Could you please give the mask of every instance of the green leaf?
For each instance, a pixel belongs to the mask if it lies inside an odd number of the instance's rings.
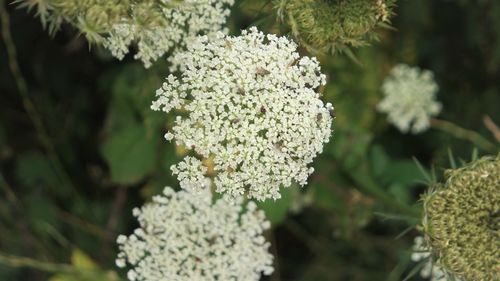
[[[134,184],[141,180],[154,169],[156,160],[156,154],[158,142],[156,136],[149,136],[145,127],[136,124],[117,132],[104,142],[102,146],[102,153],[109,166],[111,174],[111,180],[118,184]]]
[[[53,228],[57,229],[61,224],[60,220],[58,220],[51,203],[47,198],[48,197],[42,195],[37,192],[33,192],[28,195],[23,197],[22,202],[25,207],[24,211],[27,215],[27,219],[29,222],[29,224],[33,229],[39,238],[44,239],[52,239],[50,231],[48,231],[48,228]]]
[[[48,281],[118,281],[119,279],[118,275],[112,271],[105,271],[99,268],[98,264],[94,261],[85,253],[81,250],[77,248],[72,251],[71,258],[71,263],[77,271],[73,274],[69,274],[67,273],[54,275]]]
[[[112,97],[106,118],[105,127],[105,132],[112,132],[122,129],[132,122],[140,122],[147,128],[153,130],[164,124],[167,118],[167,114],[151,111],[150,106],[155,97],[155,93],[156,89],[160,88],[164,78],[161,69],[154,68],[149,70],[144,69],[143,65],[136,63],[131,63],[126,65],[119,71],[110,72],[102,81],[103,85],[111,84],[110,89],[105,89],[112,92]]]
[[[366,160],[367,153],[372,139],[372,135],[368,131],[356,130],[340,130],[336,132],[335,139],[327,147],[327,152],[331,155],[340,161],[344,169],[353,169],[361,163]]]
[[[397,160],[389,163],[386,170],[382,175],[382,179],[384,180],[386,184],[390,184],[395,183],[406,186],[410,186],[415,185],[425,180],[425,176],[421,172],[418,167],[413,161],[409,160]]]
[[[77,248],[72,251],[71,260],[72,264],[77,268],[80,269],[93,270],[97,269],[97,266],[95,262],[86,254],[81,250]]]
[[[21,184],[27,187],[40,189],[42,188],[46,188],[59,196],[64,197],[68,195],[72,192],[66,185],[62,184],[52,165],[46,156],[40,152],[36,151],[28,151],[21,154],[17,159],[15,172],[17,178]]]
[[[408,191],[412,190],[408,188],[408,186],[400,184],[401,183],[394,183],[389,186],[389,192],[399,201],[405,203],[410,204],[412,200],[411,199],[412,194]]]
[[[336,211],[342,204],[337,196],[326,186],[322,184],[318,183],[313,186],[314,190],[314,201],[316,206],[322,208],[329,210]]]
[[[275,226],[280,224],[285,220],[290,206],[290,192],[289,188],[298,188],[293,185],[287,188],[280,188],[280,193],[283,198],[276,200],[268,199],[263,202],[257,202],[257,204],[266,214],[267,219]]]
[[[386,169],[389,161],[389,157],[381,145],[374,145],[371,150],[370,153],[371,167],[373,172],[376,177],[379,177]]]

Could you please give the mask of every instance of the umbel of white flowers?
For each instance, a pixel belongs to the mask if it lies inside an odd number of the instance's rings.
[[[141,19],[136,19],[132,18],[115,24],[112,29],[104,44],[112,53],[117,59],[122,59],[125,54],[129,52],[129,47],[132,43],[137,42],[138,51],[134,58],[142,60],[146,68],[153,62],[175,47],[176,49],[183,49],[194,42],[196,37],[202,33],[210,37],[214,37],[215,33],[220,31],[227,32],[227,28],[223,27],[230,12],[230,6],[234,4],[234,0],[187,0],[170,8],[167,4],[162,10],[162,17],[159,24],[150,26]],[[170,1],[161,0],[168,4]]]
[[[455,277],[449,275],[433,262],[433,258],[429,248],[424,245],[424,239],[421,235],[414,238],[413,252],[411,256],[412,261],[417,262],[422,262],[424,263],[420,272],[421,277],[427,279],[431,281],[462,281]]]
[[[152,105],[152,109],[169,112],[175,109],[184,111],[177,118],[171,131],[166,134],[166,140],[175,139],[177,144],[192,149],[203,158],[213,160],[214,166],[216,191],[232,198],[245,194],[250,198],[261,200],[280,198],[279,185],[289,187],[294,180],[303,186],[314,169],[308,166],[330,138],[333,106],[322,102],[317,91],[318,87],[325,84],[325,75],[321,74],[319,63],[315,58],[300,57],[295,43],[284,37],[265,35],[254,27],[236,37],[227,36],[220,32],[213,41],[204,36],[199,37],[198,41],[188,46],[188,51],[177,54],[173,59],[183,63],[184,67],[179,78],[171,75],[156,93],[157,99]],[[192,186],[191,182],[201,182],[206,169],[197,158],[188,157],[182,162],[172,167],[174,174],[178,174],[181,187]]]
[[[141,60],[147,68],[156,60],[168,52],[183,49],[193,41],[197,35],[205,34],[212,38],[216,32],[222,31],[228,32],[224,25],[235,0],[117,0],[113,1],[105,0],[42,0],[18,0],[19,5],[30,9],[35,6],[43,24],[49,28],[49,32],[54,32],[58,30],[63,22],[70,23],[92,43],[101,44],[108,48],[116,58],[122,59],[129,51],[129,47],[133,44],[137,44],[137,51],[135,58]]]
[[[382,91],[384,95],[384,99],[378,104],[377,109],[381,112],[388,114],[387,121],[397,127],[401,132],[406,133],[410,131],[415,134],[420,133],[429,128],[430,124],[430,118],[440,113],[442,107],[440,103],[435,100],[438,87],[434,80],[432,71],[422,70],[416,67],[401,64],[395,66],[391,71],[390,75],[385,79],[382,87]]]
[[[120,235],[117,240],[120,250],[116,263],[118,267],[126,267],[128,263],[131,267],[127,275],[130,281],[153,281],[164,280],[187,281],[216,281],[220,280],[251,281],[259,281],[261,274],[270,275],[273,271],[273,257],[268,251],[269,244],[261,234],[271,226],[266,220],[263,211],[257,209],[256,204],[250,200],[244,211],[240,201],[235,205],[221,199],[214,202],[210,192],[206,190],[195,193],[184,191],[176,192],[167,186],[161,196],[154,197],[152,202],[145,205],[140,209],[134,209],[133,213],[138,219],[140,226],[129,236]]]

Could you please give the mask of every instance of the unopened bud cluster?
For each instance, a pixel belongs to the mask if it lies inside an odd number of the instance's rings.
[[[395,0],[350,0],[346,1],[336,0],[275,0],[275,5],[282,20],[288,24],[296,37],[308,48],[318,51],[342,51],[350,47],[357,47],[363,45],[376,38],[375,29],[382,24],[388,22],[391,15]]]
[[[495,281],[500,279],[500,260],[499,256],[500,242],[500,157],[484,157],[469,164],[465,167],[445,172],[446,181],[441,184],[435,184],[423,198],[424,206],[424,215],[423,224],[427,244],[439,267],[443,270],[461,280],[474,281],[478,280],[485,281]]]

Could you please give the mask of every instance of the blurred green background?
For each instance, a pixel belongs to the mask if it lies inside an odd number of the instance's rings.
[[[425,177],[412,158],[416,158],[427,171],[434,165],[437,176],[449,165],[448,150],[457,158],[469,160],[474,148],[472,144],[435,130],[419,135],[404,135],[389,125],[374,108],[382,95],[379,89],[385,76],[395,63],[405,63],[432,70],[440,87],[438,97],[444,107],[440,117],[492,138],[483,123],[483,116],[489,115],[498,125],[500,118],[500,1],[416,0],[399,0],[392,23],[394,29],[379,30],[379,41],[353,51],[360,64],[343,55],[319,57],[329,82],[323,90],[324,100],[333,103],[337,111],[333,136],[313,165],[316,170],[306,187],[283,190],[284,199],[261,204],[273,224],[273,229],[267,234],[273,245],[271,250],[276,257],[275,272],[267,281],[403,280],[416,265],[408,259],[419,216],[418,198],[425,189]],[[132,216],[132,208],[141,205],[165,186],[179,186],[168,168],[183,156],[183,151],[164,140],[163,135],[174,118],[148,109],[155,92],[168,74],[168,66],[163,59],[147,70],[130,55],[123,61],[114,60],[104,49],[89,44],[67,25],[51,39],[34,14],[6,4],[11,20],[10,28],[17,51],[20,69],[27,82],[27,93],[41,117],[38,121],[46,128],[48,139],[41,138],[27,112],[9,66],[4,40],[0,48],[0,280],[50,280],[54,281],[125,280],[123,272],[113,266],[116,252],[115,237],[121,233],[129,233],[138,225]],[[286,27],[277,23],[272,6],[264,1],[237,1],[230,19],[231,35],[253,24],[268,32],[289,35]],[[421,280],[417,273],[411,280]]]

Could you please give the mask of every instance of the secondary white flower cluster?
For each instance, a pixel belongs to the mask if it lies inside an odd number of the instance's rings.
[[[321,74],[318,61],[314,58],[300,57],[296,50],[298,45],[286,38],[263,34],[254,27],[235,38],[219,33],[213,41],[204,36],[188,46],[188,51],[177,54],[175,59],[183,62],[184,67],[180,78],[171,75],[156,93],[157,97],[151,109],[169,112],[174,109],[184,111],[177,118],[171,131],[166,134],[167,141],[175,138],[177,145],[185,145],[206,159],[213,159],[216,191],[226,194],[228,198],[234,198],[247,193],[248,197],[260,200],[280,198],[279,190],[280,184],[288,188],[294,180],[303,186],[314,169],[308,166],[330,138],[333,106],[322,102],[316,89],[325,83],[325,75]],[[182,163],[173,168],[175,173],[187,175],[192,173],[182,171],[188,168],[193,171],[191,160],[186,159],[187,163]]]
[[[422,70],[416,67],[401,64],[394,67],[389,75],[385,80],[382,86],[382,90],[385,96],[383,100],[378,104],[377,109],[381,112],[388,114],[388,122],[391,123],[404,133],[410,131],[415,134],[425,131],[430,125],[430,117],[438,114],[441,110],[441,104],[435,100],[438,87],[434,80],[432,71]]]
[[[230,7],[234,4],[234,0],[185,0],[180,3],[173,3],[180,1],[162,0],[164,3],[163,15],[165,24],[156,25],[150,26],[139,23],[138,20],[128,20],[124,19],[121,23],[115,25],[113,29],[110,33],[104,45],[110,50],[115,57],[122,59],[129,51],[129,47],[132,43],[137,42],[138,51],[134,58],[141,60],[144,64],[148,68],[156,60],[175,47],[182,49],[194,42],[197,35],[206,34],[210,37],[214,36],[216,32],[222,31],[226,32],[228,30],[224,26],[226,19],[230,13]]]
[[[171,169],[173,174],[176,175],[181,187],[185,189],[189,189],[193,187],[204,188],[209,187],[210,181],[205,175],[207,168],[203,165],[201,161],[191,156],[187,156],[184,160],[177,165],[172,166]]]
[[[251,281],[256,281],[260,279],[261,274],[270,275],[273,271],[272,263],[273,257],[268,251],[269,244],[261,234],[271,226],[265,219],[263,211],[258,210],[254,202],[249,202],[246,207],[246,212],[242,212],[242,204],[231,204],[221,199],[213,203],[211,193],[207,191],[200,193],[192,193],[185,191],[175,192],[172,188],[166,187],[163,196],[155,196],[152,203],[146,204],[141,209],[135,208],[132,213],[138,218],[140,225],[131,236],[120,235],[117,240],[120,250],[116,263],[118,267],[126,267],[128,262],[132,267],[127,274],[129,281],[155,281],[162,280],[185,281],[214,281],[218,280]]]
[[[425,263],[420,271],[421,277],[426,279],[430,278],[429,281],[461,281],[455,277],[454,279],[449,278],[445,272],[438,266],[434,264],[429,249],[424,244],[424,237],[418,236],[414,238],[413,252],[411,256],[412,261],[417,262],[423,261]]]

